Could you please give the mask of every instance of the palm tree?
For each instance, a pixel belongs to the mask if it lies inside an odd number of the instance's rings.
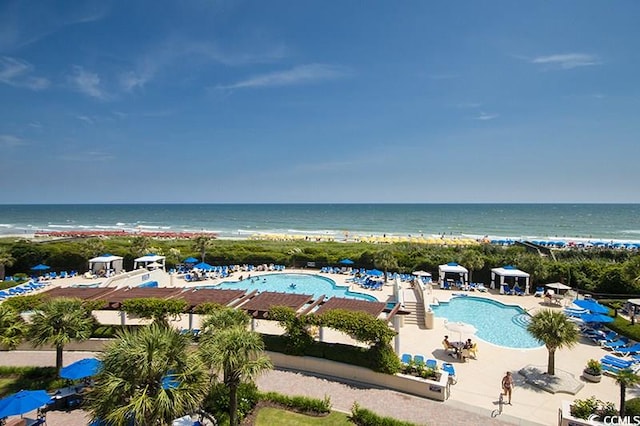
[[[210,246],[213,239],[212,237],[205,235],[198,235],[193,241],[193,245],[194,249],[198,251],[201,255],[201,261],[203,262],[205,261],[206,251]]]
[[[387,274],[389,269],[398,269],[398,263],[395,257],[390,251],[386,250],[378,251],[374,256],[374,265],[384,271],[384,278],[385,284],[387,281]]]
[[[107,346],[101,356],[103,366],[96,378],[96,386],[88,393],[86,406],[94,421],[100,419],[113,426],[135,425],[170,425],[172,420],[197,410],[205,396],[207,391],[207,376],[197,352],[189,350],[189,338],[168,327],[154,324],[137,330],[120,332],[116,341]]]
[[[0,248],[0,281],[4,280],[5,276],[5,266],[11,266],[14,264],[15,260],[11,253],[5,249],[4,248]]]
[[[640,377],[630,369],[624,369],[619,371],[615,377],[615,381],[620,387],[620,395],[619,414],[622,419],[625,416],[626,388],[633,386],[640,383]]]
[[[95,324],[95,319],[92,315],[83,305],[81,300],[66,298],[54,298],[42,304],[32,317],[28,332],[29,338],[35,347],[50,344],[56,348],[56,368],[58,373],[63,363],[63,347],[72,341],[82,341],[90,338]]]
[[[215,311],[205,321],[204,331],[200,341],[200,350],[201,356],[207,366],[212,370],[221,370],[223,374],[223,382],[229,389],[229,410],[230,426],[238,425],[237,408],[237,393],[239,385],[243,382],[253,381],[257,376],[266,370],[272,368],[269,358],[264,355],[264,344],[260,334],[247,330],[247,325],[250,319],[244,312],[224,308],[219,311]]]
[[[537,312],[531,319],[531,321],[527,328],[534,338],[544,343],[548,351],[548,363],[547,374],[551,375],[555,375],[555,350],[565,347],[569,348],[573,346],[578,342],[579,334],[577,327],[568,318],[564,313],[547,309]]]
[[[463,253],[461,263],[469,269],[469,281],[473,283],[473,272],[483,268],[485,264],[485,259],[478,251],[469,249]]]
[[[0,304],[0,346],[10,349],[15,349],[25,338],[27,328],[24,321],[18,312],[6,304]]]

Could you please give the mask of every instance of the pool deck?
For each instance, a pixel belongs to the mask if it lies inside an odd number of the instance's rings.
[[[532,349],[513,349],[496,346],[478,339],[478,359],[471,359],[464,363],[456,361],[444,353],[441,343],[444,335],[449,333],[444,326],[444,319],[436,317],[433,329],[422,329],[414,325],[405,325],[400,329],[398,353],[421,354],[428,358],[433,358],[441,362],[453,362],[457,374],[457,384],[452,386],[450,399],[441,404],[444,412],[447,407],[466,410],[475,416],[480,415],[490,419],[490,412],[495,409],[500,390],[501,380],[506,371],[512,371],[515,383],[511,406],[505,405],[502,420],[515,424],[531,424],[550,425],[557,424],[559,409],[563,400],[585,399],[591,396],[619,404],[619,389],[613,378],[605,375],[600,383],[587,383],[580,377],[588,359],[600,359],[609,352],[584,338],[572,348],[558,350],[555,355],[556,369],[571,375],[585,386],[574,395],[562,393],[550,393],[527,383],[518,371],[528,366],[535,366],[546,370],[548,351],[543,347]],[[532,296],[505,296],[491,290],[487,293],[471,292],[473,296],[489,298],[507,304],[517,305],[532,313],[540,309],[562,310],[560,306],[550,307],[544,304],[542,299]],[[362,289],[347,282],[348,275],[334,274],[319,274],[332,279],[339,285],[348,285],[352,290],[375,296],[381,301],[387,301],[393,289],[388,285],[377,291]],[[455,291],[434,289],[432,296],[441,301],[447,300]],[[75,281],[85,283],[90,280],[79,277],[73,279],[55,280],[52,285],[72,285]],[[627,399],[640,396],[639,388],[627,389]],[[350,339],[335,333],[326,335],[327,339],[342,339],[346,342]],[[267,321],[260,321],[258,331],[267,331],[260,328],[274,329]],[[319,273],[315,270],[286,270],[285,273]],[[409,283],[401,283],[405,294],[411,294]],[[209,280],[197,284],[214,284],[218,281]],[[273,272],[251,272],[255,276]],[[236,273],[229,280],[237,280],[240,274]],[[173,281],[176,285],[181,281]]]

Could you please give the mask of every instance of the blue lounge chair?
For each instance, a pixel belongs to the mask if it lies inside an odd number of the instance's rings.
[[[429,368],[436,370],[437,370],[437,361],[434,359],[427,359],[426,362],[426,367]]]
[[[636,354],[640,353],[640,343],[636,343],[630,347],[626,347],[614,348],[613,353],[621,355],[625,355]]]
[[[615,366],[621,368],[629,368],[633,365],[633,361],[630,360],[617,357],[607,354],[599,361],[603,364],[606,364]]]
[[[401,355],[401,363],[407,365],[411,363],[412,359],[412,355],[406,353]]]
[[[629,340],[627,337],[623,336],[617,340],[610,342],[605,343],[601,346],[611,349],[615,349],[625,347],[628,343],[629,345]]]
[[[608,333],[604,333],[603,331],[593,330],[591,332],[585,335],[596,343],[603,345],[604,343],[608,343],[619,339],[621,337],[617,333],[613,331],[609,331]]]
[[[420,364],[424,365],[425,363],[425,359],[423,355],[414,355],[413,359],[416,364]]]
[[[519,296],[523,296],[525,294],[523,290],[517,285],[513,288],[512,293],[517,295]]]
[[[534,292],[534,297],[542,297],[544,294],[544,287],[537,287],[535,293]]]
[[[454,367],[453,364],[449,363],[443,363],[442,368],[442,370],[448,373],[449,375],[449,383],[452,384],[456,384],[456,372]]]
[[[608,373],[615,376],[616,375],[617,375],[619,371],[623,369],[623,368],[616,367],[612,365],[608,364],[602,364],[602,369],[604,373]]]

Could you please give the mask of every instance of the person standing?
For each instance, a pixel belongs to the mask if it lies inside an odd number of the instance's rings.
[[[508,400],[507,404],[511,405],[511,401],[512,391],[514,387],[514,384],[511,372],[506,372],[506,375],[503,377],[502,382],[503,395],[507,396]]]

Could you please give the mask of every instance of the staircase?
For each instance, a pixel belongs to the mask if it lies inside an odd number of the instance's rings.
[[[424,305],[422,302],[414,300],[406,300],[404,304],[404,309],[411,312],[409,315],[404,315],[404,325],[417,325],[421,329],[426,329],[425,324]]]

